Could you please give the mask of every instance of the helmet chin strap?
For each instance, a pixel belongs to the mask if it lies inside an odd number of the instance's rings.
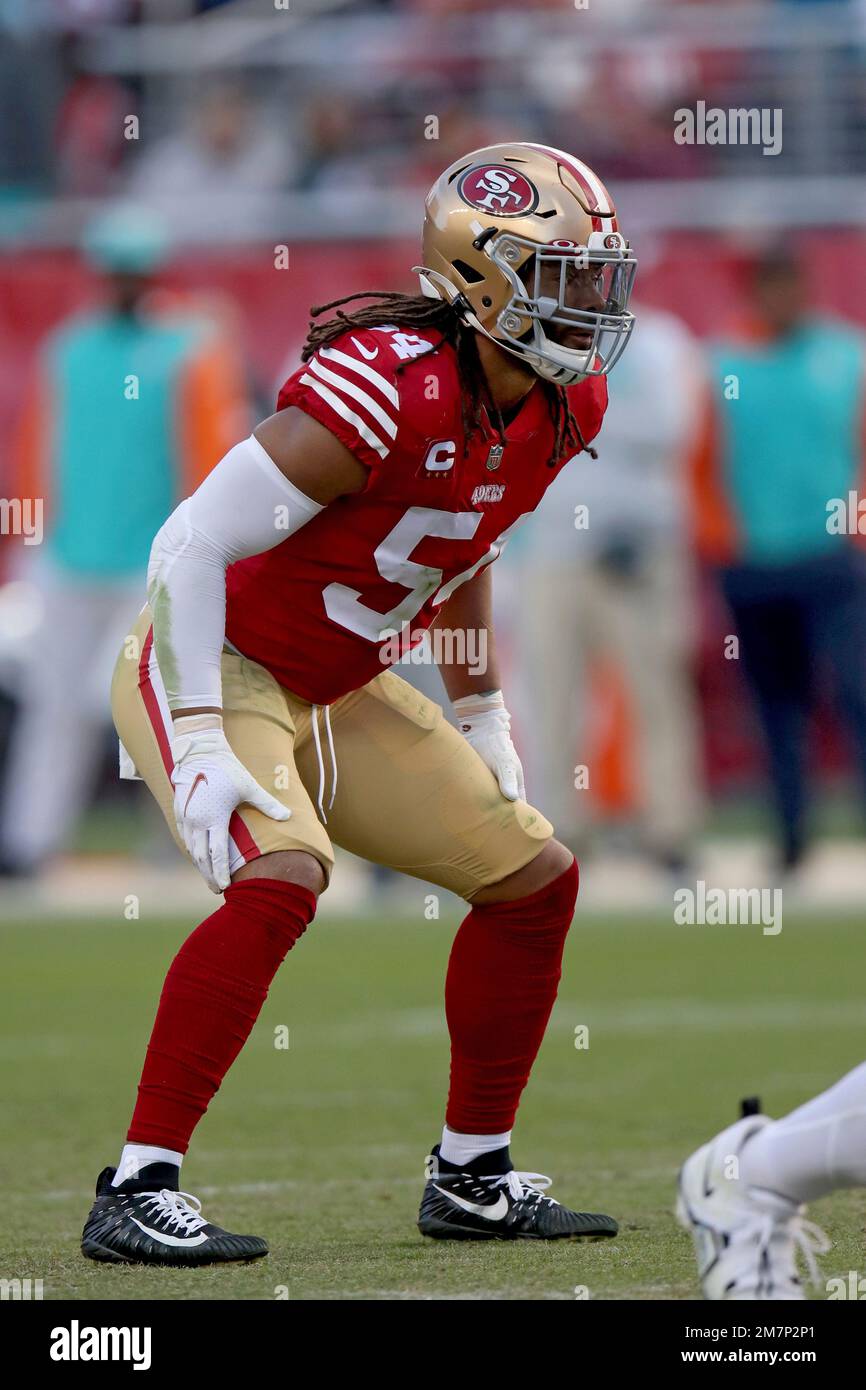
[[[524,349],[516,348],[498,339],[483,326],[465,296],[442,274],[429,268],[417,266],[412,269],[419,277],[421,291],[426,297],[443,299],[457,309],[468,326],[530,368],[535,375],[559,385],[573,385],[584,378],[588,354],[571,349],[561,348],[549,341],[543,333],[545,347],[554,359],[558,353],[563,354],[568,360],[558,363],[545,361],[529,345]]]
[[[566,348],[547,338],[546,334],[539,330],[543,341],[545,351],[548,355],[547,359],[534,353],[531,347],[527,347],[526,359],[538,374],[561,385],[572,385],[584,379],[589,362],[590,352]]]

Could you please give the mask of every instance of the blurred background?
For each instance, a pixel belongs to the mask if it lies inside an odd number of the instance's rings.
[[[0,865],[3,901],[17,910],[107,907],[158,883],[160,905],[185,909],[209,895],[177,856],[142,787],[118,782],[108,707],[109,670],[141,600],[148,547],[163,518],[256,419],[269,414],[306,334],[309,307],[361,289],[414,290],[423,197],[435,176],[461,153],[498,140],[537,140],[574,151],[608,183],[639,261],[635,338],[610,381],[611,403],[595,461],[575,461],[494,572],[510,702],[530,795],[582,855],[584,900],[600,910],[669,904],[672,883],[781,884],[806,906],[861,905],[866,887],[866,571],[856,503],[862,493],[866,298],[866,4],[859,0],[702,3],[683,0],[498,0],[385,0],[361,4],[319,0],[0,0],[0,764]],[[775,120],[782,149],[770,154],[758,143],[676,143],[676,111],[757,107]],[[407,887],[345,860],[327,899],[330,910],[401,902]],[[414,665],[401,673],[435,691],[436,672]],[[831,500],[843,503],[843,524],[827,527]]]

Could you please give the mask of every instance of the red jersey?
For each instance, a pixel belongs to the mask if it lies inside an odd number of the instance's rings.
[[[285,687],[310,703],[327,704],[370,681],[393,660],[395,632],[417,641],[455,589],[500,555],[510,533],[530,515],[574,449],[550,466],[554,431],[544,390],[534,387],[506,429],[503,442],[483,410],[481,428],[466,445],[456,351],[447,343],[429,351],[439,337],[385,327],[347,331],[293,374],[280,391],[277,409],[296,406],[328,428],[368,469],[367,485],[358,493],[338,499],[277,547],[228,567],[226,637],[244,655],[262,665]],[[608,401],[605,377],[590,377],[569,389],[569,402],[586,443],[598,433]]]

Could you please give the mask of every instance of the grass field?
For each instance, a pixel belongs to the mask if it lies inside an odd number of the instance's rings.
[[[685,1299],[698,1297],[689,1242],[671,1218],[676,1166],[694,1146],[734,1117],[740,1095],[758,1092],[776,1115],[831,1083],[866,1053],[861,920],[787,920],[779,937],[764,937],[757,926],[675,926],[669,921],[578,918],[569,940],[563,989],[522,1110],[512,1150],[518,1165],[553,1175],[553,1193],[574,1206],[613,1213],[622,1225],[618,1239],[597,1245],[443,1244],[421,1240],[415,1225],[424,1157],[440,1130],[448,1058],[440,992],[454,920],[330,921],[324,903],[320,919],[285,962],[251,1040],[199,1130],[184,1170],[184,1186],[206,1198],[206,1214],[233,1229],[267,1235],[272,1255],[253,1266],[188,1272],[105,1268],[81,1259],[77,1243],[98,1169],[117,1158],[163,973],[190,923],[109,921],[5,922],[0,929],[7,966],[0,991],[5,1109],[2,1143],[4,1214],[0,1276],[43,1278],[45,1298],[116,1299],[275,1298],[435,1298],[572,1299],[580,1285],[595,1299]],[[810,1211],[834,1239],[822,1268],[827,1277],[862,1269],[866,1193],[828,1197]],[[589,1026],[589,1049],[574,1048],[575,1026]],[[289,1050],[274,1047],[275,1028],[289,1028]]]

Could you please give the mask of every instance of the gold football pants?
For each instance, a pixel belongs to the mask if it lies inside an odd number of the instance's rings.
[[[229,822],[231,872],[260,855],[295,849],[314,855],[330,878],[335,844],[365,859],[441,886],[465,898],[519,870],[537,856],[553,832],[551,824],[528,803],[503,799],[495,778],[464,738],[444,719],[441,708],[389,670],[325,708],[313,706],[286,690],[260,665],[226,649],[222,658],[224,732],[235,754],[256,780],[293,812],[288,822],[276,822],[244,803]],[[124,645],[112,681],[112,711],[122,746],[157,801],[177,843],[171,779],[171,719],[153,645],[151,614],[146,607]]]

